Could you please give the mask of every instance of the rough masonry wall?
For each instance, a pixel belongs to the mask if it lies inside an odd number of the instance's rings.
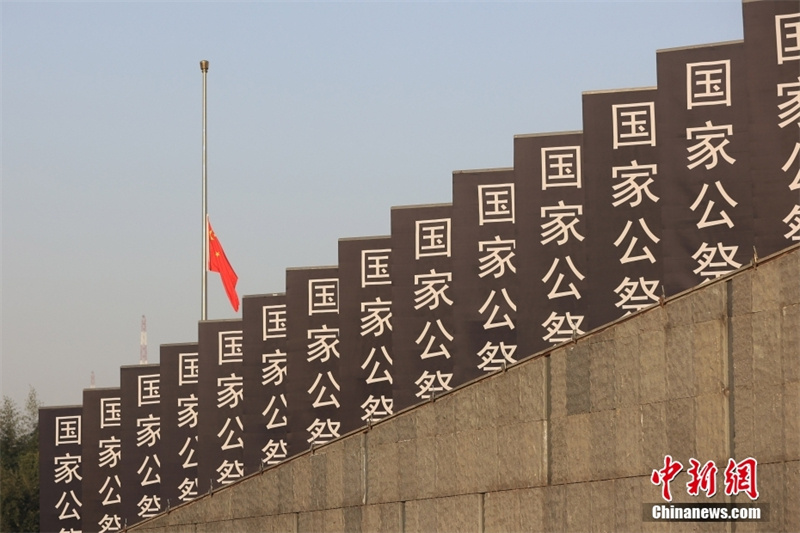
[[[543,355],[537,356],[325,446],[138,525],[135,531],[174,532],[237,531],[394,531],[417,532],[444,531],[670,531],[675,530],[730,531],[730,523],[659,523],[643,521],[643,503],[662,503],[660,489],[650,482],[651,471],[661,468],[667,453],[687,466],[690,457],[721,464],[717,487],[727,459],[757,458],[759,502],[769,504],[769,522],[735,523],[735,531],[800,531],[800,248],[795,248],[732,276],[690,291],[627,320],[623,320]],[[685,470],[672,484],[674,502],[749,502],[747,496],[726,497],[721,489],[710,500],[685,493]]]

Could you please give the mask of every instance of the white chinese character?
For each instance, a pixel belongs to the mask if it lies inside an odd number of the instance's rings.
[[[640,255],[631,255],[638,240],[638,237],[632,235],[626,251],[619,260],[621,264],[629,263],[644,260],[649,260],[651,264],[657,261],[647,245],[642,246]],[[647,225],[644,218],[639,218],[638,222],[647,237],[654,243],[658,243],[660,239],[654,235]],[[627,221],[625,227],[615,242],[613,243],[615,247],[619,247],[621,243],[625,240],[632,225],[632,221]]]
[[[626,315],[647,307],[658,301],[658,297],[655,292],[659,284],[659,280],[646,280],[641,276],[638,281],[631,280],[627,275],[620,284],[614,291],[621,299],[614,305],[626,311]]]
[[[478,246],[480,252],[485,253],[485,255],[479,257],[479,277],[482,278],[490,274],[496,279],[502,277],[505,273],[507,269],[516,274],[516,269],[511,260],[515,255],[515,239],[502,240],[498,234],[493,240],[487,241],[479,241]]]
[[[656,134],[654,114],[654,102],[642,102],[644,103],[618,104],[612,106],[613,130],[613,150],[622,146],[645,145],[656,146]]]
[[[452,273],[448,272],[437,273],[434,269],[431,269],[429,274],[420,274],[414,276],[414,285],[422,287],[414,291],[415,299],[415,311],[426,306],[431,310],[435,309],[439,306],[440,300],[445,302],[448,306],[452,306],[453,301],[448,298],[445,292],[449,287],[448,283],[452,281]]]
[[[231,423],[233,420],[239,428],[239,430],[243,432],[243,425],[238,415],[234,419],[227,418],[221,430],[217,434],[217,438],[221,438],[227,432],[224,443],[221,446],[220,450],[224,451],[237,448],[244,448],[243,438],[237,436],[234,442],[232,439],[236,430],[235,427],[229,429]]]
[[[382,301],[379,296],[375,301],[363,302],[359,305],[362,313],[361,322],[361,330],[360,335],[365,336],[371,333],[376,337],[382,336],[386,329],[392,331],[391,319],[392,315],[391,310],[391,301]]]
[[[113,427],[119,427],[121,423],[121,399],[117,397],[118,398],[100,398],[100,413],[101,417],[100,424],[100,428]]]
[[[560,271],[556,280],[548,294],[548,299],[553,299],[568,296],[572,296],[577,299],[581,299],[581,294],[572,282],[568,283],[569,290],[563,291],[559,291],[562,282],[565,276]],[[570,256],[566,256],[565,260],[573,274],[580,282],[586,277],[580,273],[574,265]],[[550,279],[555,271],[560,261],[560,258],[555,258],[547,274],[542,278],[542,282],[547,283]]]
[[[74,491],[70,490],[69,493],[63,492],[59,501],[54,507],[59,510],[59,520],[66,520],[73,518],[80,520],[81,516],[78,508],[82,507],[82,503],[77,498]],[[67,494],[69,494],[72,501],[72,505],[67,499]]]
[[[55,472],[54,484],[62,483],[69,484],[75,479],[82,480],[82,478],[78,471],[81,461],[81,455],[73,456],[68,453],[64,456],[56,457],[54,458]]]
[[[187,436],[186,440],[183,446],[179,452],[179,457],[184,458],[183,462],[181,466],[182,469],[187,469],[196,467],[198,464],[193,458],[195,451],[194,445],[192,441],[197,441],[197,436],[193,437]]]
[[[415,258],[441,256],[450,257],[451,229],[450,218],[440,219],[416,221],[416,228],[415,235],[416,239],[415,254]]]
[[[508,222],[513,224],[515,220],[514,183],[507,183],[505,184],[491,184],[478,185],[479,217],[479,225],[483,225],[489,223],[497,223]]]
[[[778,65],[782,64],[787,61],[795,61],[800,60],[800,13],[790,13],[792,14],[776,15],[775,19]]]
[[[308,316],[324,313],[338,313],[338,278],[327,278],[325,279],[310,279],[308,282]]]
[[[318,445],[326,443],[340,436],[339,431],[341,426],[340,422],[327,419],[323,421],[317,418],[311,424],[306,430],[310,433],[310,437],[307,440],[308,443],[314,445]]]
[[[276,349],[275,353],[270,353],[262,354],[262,362],[265,365],[262,369],[262,385],[267,385],[271,384],[277,387],[282,384],[287,374],[287,356],[286,352]]]
[[[580,328],[584,319],[584,315],[573,315],[568,312],[563,315],[557,314],[554,310],[542,325],[548,332],[541,338],[545,341],[555,344],[571,340],[573,337],[584,333]]]
[[[700,106],[717,105],[731,106],[730,59],[716,61],[692,63],[686,64],[687,84],[687,109]]]
[[[786,163],[782,167],[783,172],[788,172],[791,167],[796,161],[800,152],[800,142],[797,142],[794,148],[792,153]],[[800,165],[798,165],[798,171],[789,187],[790,190],[796,190],[800,189]]]
[[[218,333],[218,360],[219,364],[243,362],[242,342],[243,340],[242,330],[237,331],[222,331]]]
[[[271,438],[261,450],[264,454],[262,461],[263,464],[270,465],[278,464],[288,456],[287,447],[287,443],[283,438],[276,441]]]
[[[783,236],[787,239],[794,241],[800,241],[800,205],[795,205],[791,211],[782,221],[789,226],[790,230]]]
[[[121,495],[120,491],[121,487],[121,483],[118,475],[108,476],[98,493],[103,495],[102,505],[105,506],[115,504],[121,502]]]
[[[581,146],[565,146],[563,147],[541,147],[542,174],[542,190],[558,187],[573,187],[578,189],[582,189],[581,164]]]
[[[369,376],[366,380],[367,385],[385,381],[391,384],[393,383],[392,376],[388,370],[384,368],[382,377],[377,377],[380,365],[380,361],[375,360],[374,364]],[[361,366],[362,370],[367,368],[372,360],[377,351],[376,348],[372,347],[370,353],[367,358]],[[384,346],[381,346],[380,349],[389,365],[393,365],[393,361],[389,354]]]
[[[105,514],[98,522],[99,529],[99,533],[103,533],[110,532],[120,531],[122,527],[120,517],[117,515],[111,515]]]
[[[142,477],[139,485],[144,486],[160,483],[160,476],[158,472],[152,477],[154,468],[160,469],[160,461],[157,455],[145,456],[143,461],[136,474],[142,475],[146,468],[146,472]],[[149,466],[151,456],[155,466]]]
[[[268,405],[262,413],[262,416],[269,416],[270,411],[272,413],[269,421],[266,425],[266,429],[273,429],[287,426],[287,416],[280,416],[279,406],[275,405],[277,397],[279,398],[284,408],[287,408],[287,402],[284,394],[280,394],[278,397],[272,396]]]
[[[101,468],[106,467],[113,468],[117,466],[121,458],[121,440],[118,438],[113,436],[105,440],[99,440],[98,445],[98,466]]]
[[[340,359],[340,355],[336,347],[339,342],[339,328],[329,328],[324,324],[321,329],[310,329],[307,333],[308,339],[313,340],[308,346],[307,352],[308,356],[307,361],[310,362],[319,359],[321,363],[326,363],[332,355]]]
[[[635,207],[641,204],[643,193],[654,203],[659,201],[659,197],[655,196],[649,189],[649,185],[654,182],[653,178],[657,173],[657,164],[645,165],[639,165],[636,160],[632,160],[630,166],[620,166],[612,167],[612,179],[623,179],[624,181],[616,183],[612,186],[614,200],[612,204],[615,208],[623,203],[628,202],[631,207]]]
[[[484,330],[492,329],[500,327],[507,327],[512,330],[515,328],[514,322],[508,313],[503,313],[503,319],[499,321],[494,322],[500,308],[500,305],[494,303],[490,316],[483,325]],[[505,303],[511,312],[516,312],[517,308],[515,304],[510,298],[505,288],[501,288],[501,293],[505,302]],[[484,314],[494,299],[496,292],[495,290],[491,290],[490,294],[478,312],[482,315]]]
[[[137,434],[137,448],[146,445],[146,447],[153,447],[160,438],[160,417],[156,417],[151,413],[145,418],[138,418],[137,421]]]
[[[373,250],[361,250],[361,288],[373,285],[387,285],[391,283],[389,269],[390,249],[377,249]]]
[[[689,163],[686,168],[693,169],[701,164],[705,163],[705,168],[709,170],[717,166],[719,155],[730,164],[734,163],[735,159],[729,156],[723,148],[731,142],[725,137],[733,135],[733,129],[732,125],[713,126],[711,121],[706,121],[705,126],[691,128],[687,128],[687,140],[698,140],[696,144],[686,147],[689,154],[687,157]],[[713,144],[711,140],[717,140],[717,144]]]
[[[55,445],[57,446],[69,444],[81,444],[81,415],[74,415],[72,416],[63,416],[55,418]]]
[[[138,376],[138,386],[137,390],[138,394],[137,402],[137,406],[140,407],[145,405],[158,404],[160,400],[160,374],[151,374],[149,375],[142,375]]]
[[[452,373],[442,373],[438,369],[434,375],[426,370],[423,373],[414,383],[420,388],[415,395],[421,399],[430,399],[435,393],[443,391],[451,390],[450,382],[453,375]]]
[[[425,348],[420,356],[421,359],[426,359],[443,355],[448,359],[450,358],[450,354],[446,347],[443,343],[438,343],[439,351],[432,351],[431,349],[436,341],[436,336],[431,334]],[[436,319],[436,323],[440,331],[448,341],[452,341],[453,337],[445,328],[440,319]],[[419,337],[414,341],[418,346],[425,337],[430,329],[431,323],[428,321]]]
[[[322,399],[327,389],[326,385],[321,385],[319,393],[312,404],[312,408],[317,408],[332,405],[339,409],[340,405],[333,392],[330,393],[329,400],[322,401]],[[315,381],[308,391],[308,394],[313,396],[315,390],[320,383],[322,377],[322,373],[318,373]],[[341,390],[339,385],[334,378],[331,372],[327,371],[327,376],[330,383],[337,392]]]
[[[734,224],[726,212],[722,209],[719,213],[719,217],[715,220],[709,220],[709,215],[715,204],[714,200],[708,200],[705,210],[701,219],[696,226],[701,229],[712,226],[724,224],[730,228],[734,228]],[[732,207],[735,207],[739,204],[733,200],[725,191],[720,181],[715,181],[716,188],[724,200]],[[702,188],[698,196],[690,207],[690,210],[694,212],[703,200],[709,187],[708,184],[703,184]]]
[[[228,377],[221,377],[217,379],[217,400],[218,398],[217,408],[221,408],[227,406],[232,409],[238,406],[240,401],[243,401],[243,395],[244,389],[242,376],[237,376],[234,372]]]
[[[161,501],[158,495],[153,494],[151,495],[143,495],[137,505],[139,508],[137,515],[140,517],[145,518],[154,516],[160,513],[161,509]]]
[[[191,500],[197,496],[197,490],[198,482],[197,478],[187,478],[182,481],[178,487],[180,493],[178,497],[179,501],[187,501]]]
[[[778,97],[784,97],[788,99],[778,105],[780,111],[779,116],[780,121],[779,127],[783,128],[795,121],[800,127],[800,75],[797,82],[778,84]]]
[[[364,410],[364,415],[360,416],[362,421],[367,421],[376,422],[384,418],[393,414],[393,399],[382,395],[376,398],[371,394],[360,407]]]
[[[692,256],[698,263],[698,268],[693,270],[693,272],[707,278],[717,278],[741,267],[741,264],[735,261],[734,258],[738,250],[738,246],[723,246],[722,243],[718,243],[714,246],[710,246],[704,241],[697,251]],[[716,257],[717,251],[721,257],[719,261],[714,261]]]
[[[578,241],[583,241],[584,237],[578,233],[575,227],[579,221],[578,215],[582,215],[583,206],[579,205],[565,205],[562,199],[557,206],[546,206],[541,208],[541,218],[544,219],[548,218],[552,220],[541,225],[542,230],[541,235],[542,239],[541,244],[545,245],[557,239],[556,244],[563,245],[568,241],[571,233]]]
[[[199,379],[199,354],[195,352],[193,353],[179,353],[179,381],[178,385],[181,386],[188,384],[197,384]]]
[[[178,410],[178,427],[182,427],[186,426],[193,428],[197,426],[198,420],[198,414],[197,409],[199,400],[194,394],[184,398],[177,398]]]
[[[477,354],[481,359],[482,362],[477,367],[486,372],[492,372],[503,368],[508,364],[515,363],[514,354],[516,350],[517,346],[501,342],[497,345],[491,342],[487,342]]]
[[[271,338],[285,338],[287,333],[286,324],[286,304],[280,304],[278,305],[268,305],[262,307],[262,340],[267,340]]]

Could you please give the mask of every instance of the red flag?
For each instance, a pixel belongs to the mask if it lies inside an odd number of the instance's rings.
[[[224,288],[234,311],[238,311],[239,305],[239,298],[236,292],[236,286],[238,277],[229,262],[210,224],[210,220],[207,220],[208,230],[208,248],[209,252],[208,267],[208,271],[217,272],[220,274]]]

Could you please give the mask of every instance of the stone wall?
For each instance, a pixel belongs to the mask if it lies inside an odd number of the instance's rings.
[[[135,531],[203,532],[208,531],[395,531],[416,532],[447,531],[667,531],[692,529],[714,531],[800,531],[800,247],[795,247],[728,277],[681,294],[660,305],[579,338],[576,342],[533,357],[379,423],[137,525]],[[729,457],[739,460],[751,456],[758,460],[758,503],[769,504],[769,521],[754,523],[659,523],[643,521],[643,503],[661,503],[661,489],[650,482],[652,470],[662,468],[667,453],[688,468],[690,457],[717,464],[717,493],[711,500],[686,494],[686,469],[671,483],[675,502],[749,502],[747,495],[724,496],[722,474]]]

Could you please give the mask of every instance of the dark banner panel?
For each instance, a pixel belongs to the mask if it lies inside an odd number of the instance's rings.
[[[165,510],[195,498],[198,494],[198,437],[199,397],[199,356],[197,343],[160,345],[162,438],[161,445],[162,468],[161,493]]]
[[[121,409],[122,413],[121,438],[121,511],[123,526],[130,526],[143,519],[157,515],[165,509],[161,495],[161,410],[160,406],[161,398],[160,367],[157,363],[152,365],[125,366],[120,368]]]
[[[287,341],[286,298],[284,294],[243,297],[244,364],[244,385],[246,396],[244,421],[245,429],[245,470],[248,474],[278,463],[289,456],[287,436],[288,421],[286,387],[287,365]]]
[[[40,531],[82,531],[82,406],[64,406],[39,408],[39,487]]]
[[[559,344],[587,331],[587,301],[589,280],[586,251],[591,239],[585,220],[585,182],[582,161],[582,134],[578,132],[552,134],[517,136],[514,140],[514,165],[518,204],[517,217],[517,233],[518,279],[523,280],[519,288],[518,323],[527,325],[517,331],[517,358],[525,357],[555,344]]]
[[[800,38],[800,5],[795,1],[745,2],[743,8],[749,117],[751,172],[753,179],[753,203],[756,247],[758,255],[765,256],[800,241]]]
[[[753,191],[748,150],[749,137],[748,128],[747,73],[742,42],[689,48],[659,51],[657,57],[658,92],[657,106],[661,115],[657,122],[660,174],[665,176],[662,211],[665,294],[670,295],[729,273],[750,262],[753,256],[753,220],[752,201]]]
[[[394,352],[393,354],[391,263],[391,237],[339,239],[340,317],[340,371],[342,390],[343,431],[347,432],[385,418],[394,413],[394,402],[392,393]]]
[[[289,448],[292,454],[302,453],[311,447],[326,443],[342,435],[342,412],[340,399],[342,395],[339,372],[341,354],[339,348],[339,321],[340,293],[337,267],[286,269],[287,339],[288,367],[286,381],[289,426],[287,436]]]
[[[121,510],[121,390],[117,388],[105,388],[101,389],[83,389],[82,447],[82,470],[83,474],[82,497],[83,532],[97,532],[120,531],[123,526]]]
[[[441,205],[394,207],[391,212],[391,251],[393,342],[394,349],[393,394],[395,411],[428,400],[453,388],[455,337],[453,309],[454,297],[453,291],[452,204]]]
[[[590,281],[587,296],[589,312],[585,330],[589,330],[657,303],[662,291],[661,217],[660,213],[662,176],[659,172],[656,130],[657,113],[655,88],[603,92],[583,94],[583,166],[587,199],[584,215],[589,236],[586,249],[589,258],[587,276]]]
[[[516,270],[516,199],[515,176],[512,169],[453,172],[453,300],[458,303],[454,307],[454,378],[450,385],[458,385],[484,374],[501,369],[517,360],[517,308],[519,285]]]
[[[199,375],[198,406],[198,492],[203,493],[238,480],[244,476],[244,358],[242,320],[237,320],[200,321],[198,328]]]

